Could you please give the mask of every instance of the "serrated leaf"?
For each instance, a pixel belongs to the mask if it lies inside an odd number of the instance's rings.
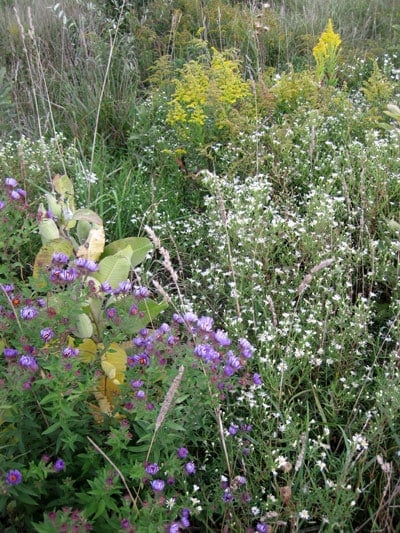
[[[92,275],[101,283],[108,281],[113,289],[117,288],[118,284],[122,281],[127,279],[130,271],[131,265],[130,261],[123,257],[113,256],[109,256],[101,260],[99,264],[99,270]]]
[[[116,254],[121,250],[128,246],[132,249],[131,262],[131,266],[134,267],[141,263],[145,258],[149,251],[153,250],[153,245],[149,239],[145,237],[129,237],[127,238],[121,239],[113,242],[109,244],[104,248],[103,257],[110,256]]]

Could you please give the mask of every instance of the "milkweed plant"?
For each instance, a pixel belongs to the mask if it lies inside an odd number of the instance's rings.
[[[36,251],[31,277],[24,282],[18,274],[18,269],[1,272],[0,297],[1,406],[0,415],[0,519],[7,531],[182,531],[211,521],[236,523],[234,501],[247,515],[247,524],[250,531],[268,531],[265,517],[255,517],[251,512],[252,497],[246,478],[246,461],[252,450],[251,425],[244,415],[233,418],[229,410],[238,395],[261,386],[261,377],[252,369],[253,345],[245,338],[231,339],[210,316],[197,315],[191,310],[178,312],[157,301],[155,293],[142,284],[139,265],[154,247],[148,238],[132,237],[106,245],[102,220],[95,212],[85,208],[75,209],[73,182],[66,176],[56,175],[52,181],[52,191],[44,195],[45,204],[40,204],[35,223],[43,245]],[[3,178],[0,212],[4,222],[16,210],[29,211],[29,198],[15,178]]]

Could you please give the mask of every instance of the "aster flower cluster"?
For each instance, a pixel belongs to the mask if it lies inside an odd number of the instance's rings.
[[[208,316],[198,317],[194,312],[187,312],[183,314],[174,314],[171,325],[164,323],[156,330],[142,329],[132,342],[137,352],[128,358],[128,366],[133,367],[139,366],[144,367],[149,365],[152,358],[156,359],[160,365],[164,365],[169,361],[173,360],[180,347],[184,346],[188,348],[194,357],[194,365],[200,368],[207,369],[211,376],[211,380],[221,392],[232,390],[233,386],[230,379],[240,375],[241,382],[245,384],[248,380],[251,384],[261,385],[261,379],[259,375],[246,373],[243,378],[243,373],[248,362],[253,356],[254,348],[248,340],[241,337],[235,350],[232,346],[232,342],[225,331],[221,329],[214,329],[214,320]],[[138,388],[138,381],[134,380],[130,383],[134,389]]]
[[[98,270],[98,266],[96,262],[85,258],[76,258],[74,261],[70,262],[70,258],[65,254],[61,252],[55,252],[52,257],[50,272],[50,281],[55,284],[63,285],[72,283],[80,277],[84,277]]]
[[[8,199],[12,202],[15,208],[16,203],[25,204],[27,194],[25,189],[20,188],[18,182],[14,178],[10,177],[6,177],[4,181],[6,191]],[[6,204],[4,200],[0,200],[0,211],[4,208]]]
[[[35,299],[25,298],[16,291],[14,284],[0,284],[0,296],[4,304],[0,304],[0,333],[4,331],[6,340],[9,332],[14,330],[14,324],[21,335],[13,335],[7,340],[2,350],[2,354],[8,365],[10,371],[14,370],[23,380],[23,389],[29,390],[36,378],[35,376],[38,372],[40,355],[45,353],[50,343],[57,338],[62,341],[65,337],[65,345],[61,345],[60,352],[62,361],[78,356],[79,350],[68,344],[67,339],[67,334],[69,330],[68,317],[60,316],[56,327],[47,326],[42,327],[59,314],[54,308],[49,306],[46,300],[40,297]]]

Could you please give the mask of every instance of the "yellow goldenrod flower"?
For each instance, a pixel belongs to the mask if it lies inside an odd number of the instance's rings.
[[[336,81],[335,76],[335,71],[341,43],[340,35],[334,32],[332,21],[330,18],[324,31],[321,35],[317,44],[313,49],[313,53],[316,63],[316,71],[318,80],[321,81],[325,78],[328,85],[334,85]]]

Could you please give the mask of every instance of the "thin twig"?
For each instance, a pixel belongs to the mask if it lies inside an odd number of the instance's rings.
[[[136,502],[138,498],[138,494],[136,494],[136,498],[135,499],[129,488],[125,480],[124,476],[120,470],[98,445],[88,436],[87,437],[87,438],[92,445],[111,465],[115,470],[121,479],[122,482],[129,495],[130,498],[136,510],[137,510],[137,506]]]

